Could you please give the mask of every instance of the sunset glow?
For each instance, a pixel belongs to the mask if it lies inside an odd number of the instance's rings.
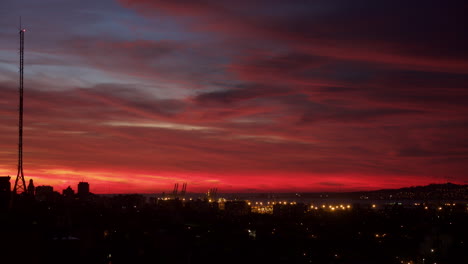
[[[18,130],[18,16],[29,30],[25,34],[24,127],[24,172],[26,180],[33,179],[36,185],[52,185],[59,191],[82,181],[89,182],[93,193],[141,193],[170,192],[174,183],[188,182],[187,192],[204,192],[210,188],[219,188],[220,192],[288,192],[369,190],[448,182],[468,184],[468,38],[464,28],[468,21],[463,9],[446,4],[441,7],[431,1],[291,1],[171,1],[149,0],[59,1],[7,0],[0,3],[1,16],[0,41],[0,176],[16,177]]]

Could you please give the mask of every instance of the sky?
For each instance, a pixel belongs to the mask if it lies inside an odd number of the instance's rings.
[[[202,192],[216,187],[221,192],[285,192],[370,190],[448,182],[468,184],[468,36],[466,32],[468,4],[464,1],[342,0],[292,1],[270,0],[175,0],[171,1],[155,0],[1,0],[0,5],[0,175],[10,175],[13,183],[17,173],[18,113],[19,15],[25,29],[24,130],[24,172],[26,180],[34,179],[35,185],[52,185],[58,192],[70,185],[75,189],[78,181],[88,181],[93,193],[154,193],[171,191],[174,183],[188,182],[187,192]]]

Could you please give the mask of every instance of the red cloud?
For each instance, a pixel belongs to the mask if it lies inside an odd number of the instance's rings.
[[[215,185],[224,191],[267,190],[273,191],[342,190],[406,186],[441,181],[449,174],[453,182],[464,182],[468,147],[465,143],[467,126],[466,55],[452,39],[457,29],[435,31],[436,40],[429,32],[422,32],[418,21],[406,22],[389,18],[396,10],[389,13],[375,5],[341,4],[298,7],[284,1],[229,2],[225,1],[121,1],[122,4],[144,14],[151,26],[153,15],[166,14],[161,19],[172,20],[195,34],[182,40],[151,31],[134,39],[132,34],[89,36],[62,36],[69,41],[58,41],[56,49],[46,48],[35,50],[35,70],[29,76],[25,93],[25,174],[37,178],[37,184],[52,184],[64,188],[86,177],[99,192],[149,192],[166,190],[175,182],[187,181],[194,191],[202,191]],[[0,84],[0,128],[3,135],[0,139],[0,173],[13,175],[16,163],[17,85],[6,81]],[[94,74],[92,78],[80,80],[80,72],[69,74],[76,68],[86,68]],[[7,80],[16,80],[16,75],[2,68]],[[422,20],[436,28],[438,23]],[[73,82],[65,76],[72,76],[80,82]],[[66,55],[67,61],[54,59]],[[413,11],[413,4],[404,3]]]

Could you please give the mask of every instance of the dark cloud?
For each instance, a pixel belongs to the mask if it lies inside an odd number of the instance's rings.
[[[285,13],[285,4],[274,1],[264,1],[240,4],[241,8],[227,1],[205,1],[201,4],[184,6],[185,2],[173,2],[137,0],[123,0],[119,1],[126,6],[136,8],[150,17],[149,10],[166,13],[173,15],[194,18],[196,22],[191,21],[191,26],[195,29],[214,32],[232,37],[234,39],[249,37],[253,40],[267,40],[292,47],[299,48],[312,54],[333,57],[405,66],[415,66],[429,68],[433,70],[454,70],[466,73],[468,69],[467,62],[460,59],[466,59],[466,45],[468,40],[461,25],[466,24],[466,17],[463,12],[467,4],[460,1],[442,4],[438,1],[414,1],[410,4],[402,1],[381,1],[373,3],[366,1],[319,1],[312,3],[289,3],[289,12]],[[258,10],[260,6],[268,6],[267,10],[279,12],[283,11],[283,16],[242,11],[248,8]]]
[[[251,84],[253,85],[244,85],[235,89],[227,89],[218,91],[202,93],[198,95],[194,98],[197,103],[204,104],[228,104],[240,102],[253,99],[260,98],[279,96],[286,95],[290,93],[288,88],[284,87],[277,87],[271,86],[257,85]]]
[[[326,107],[320,106],[322,107],[315,107],[303,115],[301,122],[309,123],[310,122],[318,122],[323,121],[327,122],[362,123],[375,122],[382,121],[383,118],[392,117],[396,117],[405,118],[405,116],[418,115],[424,114],[420,111],[394,108],[386,108],[360,109],[334,108]]]

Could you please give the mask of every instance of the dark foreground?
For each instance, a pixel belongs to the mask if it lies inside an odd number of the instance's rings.
[[[103,201],[66,200],[50,202],[24,201],[17,203],[16,208],[0,213],[1,263],[225,263],[354,263],[359,264],[400,263],[468,263],[468,212],[466,203],[448,204],[423,204],[409,208],[397,205],[375,208],[354,204],[351,210],[333,211],[321,209],[311,211],[304,205],[292,205],[276,209],[273,215],[248,213],[242,203],[226,205],[224,210],[218,209],[218,204],[200,201],[187,203],[175,200],[156,203],[145,203],[137,196],[121,196]]]

